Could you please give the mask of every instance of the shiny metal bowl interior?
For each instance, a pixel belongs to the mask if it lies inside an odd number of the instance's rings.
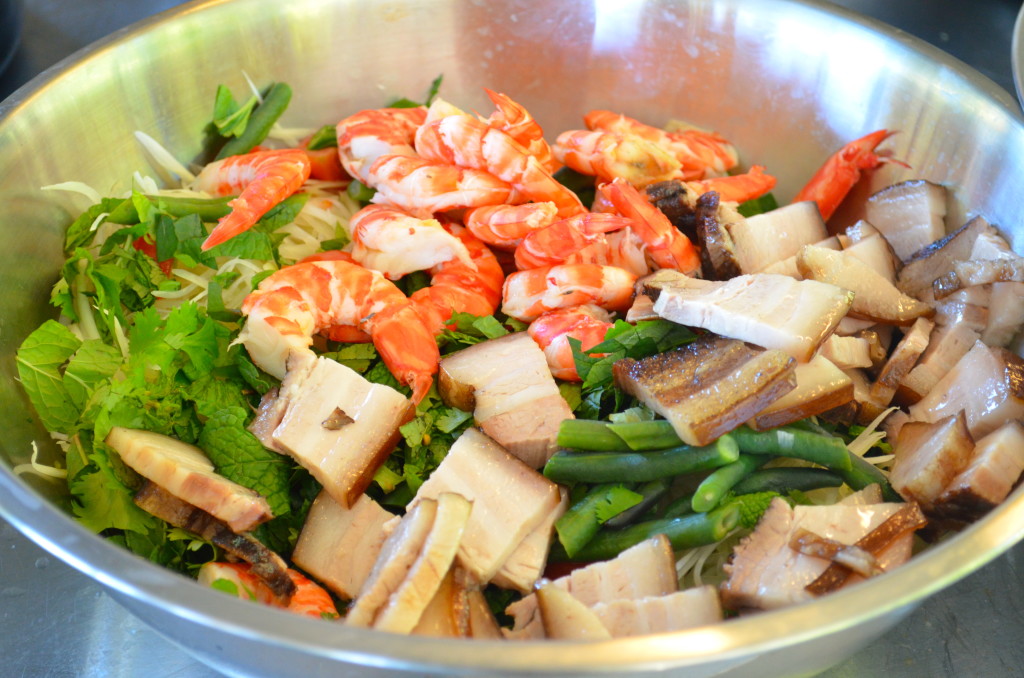
[[[47,482],[14,478],[7,467],[28,460],[31,441],[46,440],[16,382],[14,350],[28,332],[49,315],[46,299],[61,262],[61,232],[73,216],[72,202],[39,187],[61,181],[82,179],[102,191],[125,190],[134,169],[151,166],[130,133],[144,130],[186,161],[197,156],[217,83],[244,91],[244,71],[258,83],[280,80],[292,84],[296,94],[285,122],[293,126],[320,126],[359,108],[380,106],[395,96],[421,96],[436,75],[444,74],[443,96],[467,108],[485,109],[484,86],[507,92],[527,106],[550,133],[579,126],[585,110],[607,107],[654,123],[677,117],[718,129],[735,142],[745,160],[764,164],[779,177],[778,199],[787,202],[827,154],[844,142],[881,127],[899,130],[890,145],[913,169],[888,164],[857,189],[862,195],[902,178],[922,177],[951,186],[956,198],[952,221],[980,212],[1004,229],[1019,250],[1022,234],[1024,127],[1015,102],[1003,90],[937,49],[826,4],[780,0],[508,0],[500,4],[466,0],[288,0],[212,0],[193,2],[121,32],[40,76],[0,105],[0,273],[6,293],[0,296],[0,393],[10,415],[0,449],[0,513],[44,547],[107,586],[122,604],[198,657],[234,675],[391,675],[399,671],[452,675],[613,674],[665,671],[674,676],[808,675],[842,659],[906,616],[921,599],[982,566],[1024,536],[1024,494],[1020,493],[979,523],[886,576],[809,604],[705,629],[587,645],[474,643],[393,636],[298,618],[209,593],[84,531],[61,510],[67,500]]]

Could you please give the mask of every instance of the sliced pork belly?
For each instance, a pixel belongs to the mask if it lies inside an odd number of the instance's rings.
[[[1024,324],[1024,283],[1016,282],[996,282],[991,285],[991,295],[988,308],[989,312],[988,321],[981,338],[984,343],[991,346],[1008,346]]]
[[[364,493],[349,510],[343,507],[325,491],[321,491],[311,506],[292,555],[293,562],[328,588],[343,598],[352,599],[356,597],[367,579],[386,538],[384,524],[395,517]]]
[[[907,406],[917,402],[935,386],[943,375],[949,372],[979,339],[979,333],[966,324],[961,323],[950,326],[937,325],[930,336],[928,347],[907,375],[901,379],[897,389],[896,399],[899,404]]]
[[[881,235],[872,235],[851,244],[843,249],[844,254],[854,257],[882,276],[889,283],[895,285],[897,273],[902,264],[893,251],[887,240]]]
[[[372,480],[374,473],[392,451],[400,438],[399,427],[414,416],[415,408],[411,401],[393,388],[370,382],[353,370],[329,358],[320,357],[303,360],[290,357],[287,373],[278,393],[278,404],[266,407],[281,411],[279,421],[271,434],[273,447],[286,452],[311,473],[342,507],[352,506]]]
[[[799,531],[805,530],[822,538],[853,545],[902,509],[903,504],[887,503],[864,505],[798,506],[794,508],[780,498],[775,497],[753,532],[737,545],[731,562],[724,567],[729,578],[720,588],[723,604],[728,609],[773,609],[813,599],[815,595],[805,590],[831,566],[831,560],[803,554],[789,547]],[[899,537],[874,556],[880,569],[887,572],[910,558],[913,535],[912,530]]]
[[[573,417],[571,410],[559,391],[543,352],[527,333],[520,332],[480,343],[447,356],[440,363],[438,388],[446,404],[474,413],[475,422],[484,432],[532,468],[540,468],[557,448],[555,441],[561,421]]]
[[[894,441],[893,452],[895,456],[890,475],[890,483],[899,494],[909,501],[917,501],[927,512],[935,505],[940,495],[953,479],[968,465],[974,449],[974,441],[969,434],[965,414],[961,411],[933,423],[910,422],[903,425]]]
[[[767,267],[759,272],[784,275],[799,280],[803,279],[797,264],[797,260],[799,252],[781,261],[775,263]],[[833,236],[823,240],[812,244],[815,246],[838,251],[844,249],[839,237]]]
[[[1024,282],[1024,260],[1014,252],[1004,238],[994,231],[979,234],[975,240],[970,254],[966,259],[953,262],[950,270],[933,281],[932,290],[936,299],[942,298],[953,292],[965,288],[999,282]]]
[[[152,432],[113,426],[104,442],[115,450],[125,464],[172,495],[208,513],[227,524],[233,532],[245,532],[273,517],[269,506],[264,498],[256,492],[236,483],[217,473],[208,457],[198,448],[167,436]]]
[[[1008,420],[1024,418],[1024,359],[1001,347],[989,347],[979,340],[935,386],[931,391],[908,409],[911,419],[917,421],[934,422],[964,410],[969,431],[976,441],[998,428]]]
[[[922,180],[911,180],[892,185],[875,193],[867,200],[865,211],[867,221],[883,233],[897,255],[905,261],[921,249],[946,235],[945,217],[947,212],[947,192],[943,186]]]
[[[552,605],[551,597],[557,590],[547,587],[538,592],[541,599],[540,607],[547,636],[556,639],[566,639],[565,629],[573,639],[580,639],[579,620],[586,619],[591,626],[595,619],[606,630],[610,638],[631,637],[656,633],[663,633],[722,622],[723,614],[717,589],[711,586],[704,586],[660,596],[618,600],[598,603],[588,608],[569,604],[569,600],[579,601],[572,597],[560,599],[563,605]],[[583,635],[588,638],[602,637],[596,629]],[[566,617],[558,620],[552,619],[560,615]],[[578,628],[572,628],[574,621]]]
[[[784,425],[837,408],[854,400],[854,388],[852,380],[829,360],[818,354],[810,362],[796,365],[794,372],[797,387],[772,402],[766,407],[757,413],[749,423],[751,427],[757,430],[764,430]]]
[[[457,567],[452,567],[448,572],[437,591],[411,632],[414,635],[422,635],[436,637],[455,637],[500,640],[504,638],[500,628],[485,598],[480,590],[468,584],[464,571]]]
[[[491,581],[527,537],[543,523],[553,522],[551,517],[561,504],[562,497],[558,486],[519,460],[477,429],[469,428],[455,441],[445,458],[419,489],[409,506],[414,507],[426,499],[434,499],[447,492],[458,493],[473,503],[474,507],[459,547],[458,562],[480,585]],[[521,582],[528,577],[518,562],[504,575],[509,581]]]
[[[1019,421],[1011,421],[979,440],[975,446],[972,458],[966,468],[950,481],[936,501],[936,508],[942,516],[967,521],[972,521],[979,518],[1004,500],[1019,480],[1024,470],[1024,428]]]
[[[812,200],[790,204],[746,219],[730,225],[729,232],[733,241],[740,272],[744,274],[757,273],[795,256],[804,245],[818,243],[830,237],[816,205]]]
[[[898,276],[897,287],[906,294],[919,299],[926,299],[931,293],[933,281],[951,270],[954,262],[968,259],[979,235],[983,233],[994,233],[995,229],[982,217],[975,217],[955,231],[915,253],[910,260],[905,260],[905,264]]]
[[[513,589],[526,593],[532,590],[536,581],[540,578],[546,565],[552,539],[555,522],[564,514],[569,505],[569,492],[564,488],[560,488],[561,499],[559,503],[522,541],[509,556],[492,579],[493,583],[502,588]]]
[[[795,388],[794,359],[782,351],[756,349],[740,341],[705,333],[689,344],[672,351],[637,360],[625,358],[613,364],[614,383],[621,389],[643,401],[647,406],[667,419],[682,440],[691,445],[705,445],[750,419],[772,402]]]
[[[926,318],[918,318],[893,350],[871,387],[871,399],[879,407],[888,407],[895,394],[900,383],[911,370],[927,348],[934,323]]]
[[[872,366],[871,346],[868,339],[862,336],[841,336],[833,333],[819,348],[818,355],[828,360],[839,369],[862,368],[867,368]]]
[[[562,640],[605,640],[611,638],[611,634],[597,616],[594,611],[569,593],[549,583],[544,583],[535,594],[544,637]]]
[[[854,301],[852,293],[832,285],[811,281],[799,281],[786,276],[770,274],[743,275],[724,282],[697,280],[671,270],[660,270],[645,280],[645,291],[655,298],[654,310],[659,316],[690,327],[700,327],[724,336],[742,340],[765,348],[781,350],[802,362],[808,361],[845,315]]]

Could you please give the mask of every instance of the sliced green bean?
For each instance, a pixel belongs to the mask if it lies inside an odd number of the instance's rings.
[[[688,494],[676,498],[669,503],[661,513],[661,518],[666,519],[680,517],[694,513],[692,506],[693,494]]]
[[[692,498],[691,505],[694,512],[707,512],[718,506],[722,499],[735,485],[748,476],[768,460],[765,456],[740,454],[739,458],[734,462],[715,470],[704,479],[697,488]]]
[[[352,180],[346,189],[347,194],[354,200],[361,203],[369,202],[373,198],[376,193],[375,189],[368,186],[357,180]]]
[[[605,451],[625,451],[629,449],[625,441],[612,431],[608,422],[595,420],[575,419],[565,419],[560,424],[556,441],[559,447],[582,450]]]
[[[292,92],[290,86],[284,83],[273,83],[268,89],[261,103],[254,109],[242,134],[229,140],[217,154],[216,159],[220,159],[249,152],[266,138],[274,124],[284,112],[291,100]]]
[[[202,222],[212,223],[232,212],[227,203],[235,198],[230,196],[206,199],[177,197],[155,196],[146,195],[145,198],[153,204],[159,206],[166,212],[172,216],[178,218],[192,214],[197,214]],[[126,199],[107,215],[107,220],[113,223],[125,225],[131,225],[139,223],[140,219],[136,206],[131,199]]]
[[[766,492],[775,492],[784,495],[793,490],[805,491],[827,487],[840,487],[843,483],[843,477],[837,473],[826,469],[805,467],[780,467],[758,470],[751,473],[745,478],[733,486],[732,490],[736,495]]]
[[[665,426],[668,422],[663,420],[616,423],[609,423],[608,428],[625,442],[629,449],[638,451],[660,449],[679,446],[682,442],[671,425]]]
[[[850,456],[845,444],[841,438],[818,434],[790,426],[786,426],[764,431],[754,431],[744,425],[729,433],[734,437],[742,452],[786,457],[804,460],[838,471],[849,471],[851,467]]]
[[[572,559],[581,562],[591,562],[613,558],[626,549],[659,534],[665,534],[676,551],[714,543],[724,538],[739,523],[739,508],[731,503],[708,513],[699,513],[676,518],[647,521],[622,529],[601,529]],[[551,559],[565,559],[565,554],[558,549],[552,549]]]
[[[729,435],[724,435],[708,446],[698,447],[684,445],[678,447],[648,452],[579,452],[560,450],[550,458],[544,468],[544,475],[557,482],[583,482],[596,483],[619,482],[645,482],[687,473],[710,470],[736,461],[739,455],[737,444]]]
[[[872,484],[879,484],[883,497],[888,502],[903,502],[903,498],[893,489],[884,473],[868,461],[850,451],[849,455],[851,467],[848,471],[840,472],[846,484],[855,490],[860,490]]]
[[[640,502],[641,498],[620,484],[603,484],[592,487],[585,496],[574,504],[556,521],[555,526],[559,539],[568,556],[572,557],[593,538],[602,524],[601,515],[603,509],[616,504],[628,507],[631,502]]]
[[[643,497],[639,503],[606,521],[605,525],[616,528],[623,527],[636,521],[650,508],[666,494],[671,484],[668,479],[656,479],[635,488],[635,491]]]

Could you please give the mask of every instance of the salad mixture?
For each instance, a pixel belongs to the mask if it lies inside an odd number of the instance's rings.
[[[550,143],[529,112],[505,94],[485,90],[495,107],[487,116],[468,113],[438,96],[439,77],[423,102],[400,100],[314,131],[281,126],[292,90],[277,82],[241,103],[223,86],[216,94],[209,155],[196,173],[142,133],[136,135],[173,188],[136,173],[130,195],[105,197],[77,181],[46,188],[84,195],[90,204],[67,230],[63,271],[50,299],[61,315],[27,336],[17,355],[20,377],[41,421],[66,454],[62,467],[31,463],[16,470],[66,479],[76,519],[132,551],[221,591],[295,612],[393,632],[488,638],[606,638],[680,629],[803,601],[896,567],[921,546],[979,517],[1007,497],[1024,469],[1024,361],[1009,349],[1024,319],[1024,265],[997,231],[980,217],[952,231],[945,222],[946,188],[910,180],[875,193],[846,230],[825,227],[863,172],[896,160],[880,149],[892,132],[876,130],[836,151],[789,205],[779,207],[771,193],[776,180],[759,164],[741,173],[739,153],[723,135],[674,120],[661,129],[612,111],[594,110]]]

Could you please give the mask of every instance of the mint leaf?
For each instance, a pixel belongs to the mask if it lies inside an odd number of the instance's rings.
[[[219,133],[225,137],[238,136],[245,130],[252,112],[258,104],[257,96],[253,96],[243,104],[239,104],[234,98],[230,90],[223,85],[219,85],[215,97],[213,122]]]
[[[48,320],[27,337],[17,351],[16,360],[19,378],[43,425],[49,430],[72,434],[80,413],[80,407],[65,386],[61,369],[65,362],[78,350],[82,343],[70,330],[56,321]]]
[[[100,340],[85,341],[69,362],[64,372],[63,385],[80,410],[85,404],[90,394],[97,385],[113,376],[122,365],[123,358],[119,350]]]

